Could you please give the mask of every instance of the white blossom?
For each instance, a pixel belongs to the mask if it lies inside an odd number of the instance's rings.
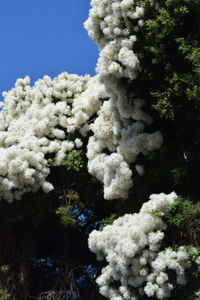
[[[177,286],[181,286],[187,284],[186,270],[191,267],[191,258],[185,247],[179,247],[176,251],[169,248],[161,250],[162,242],[164,238],[164,232],[166,228],[166,224],[152,212],[158,212],[159,214],[168,212],[171,208],[177,196],[174,192],[167,195],[163,193],[151,195],[149,201],[144,203],[139,213],[131,214],[127,214],[115,220],[112,225],[107,225],[100,231],[94,230],[89,236],[88,242],[90,250],[96,254],[99,260],[106,260],[107,266],[102,269],[102,273],[97,279],[97,283],[100,288],[100,293],[111,300],[113,293],[119,296],[122,300],[129,299],[138,299],[139,295],[145,294],[149,297],[154,297],[157,299],[165,299],[170,297],[171,293]],[[168,274],[169,270],[173,271],[176,276],[174,283]],[[116,280],[119,285],[119,289],[112,287]]]
[[[144,8],[136,0],[91,0],[92,7],[88,19],[84,24],[90,36],[100,47],[100,51],[96,69],[100,79],[103,83],[106,89],[109,99],[105,101],[98,112],[98,116],[94,123],[90,127],[93,132],[93,137],[88,144],[88,169],[91,174],[95,176],[104,183],[104,196],[106,199],[125,198],[128,196],[128,191],[134,184],[134,177],[131,185],[130,181],[132,174],[129,165],[135,163],[139,154],[148,155],[149,152],[160,148],[162,141],[162,135],[158,131],[150,134],[145,132],[146,126],[153,122],[152,117],[143,111],[144,101],[134,96],[134,89],[128,93],[130,89],[130,84],[137,78],[140,67],[140,62],[134,51],[134,45],[138,38],[136,33],[143,25]],[[112,188],[113,184],[113,176],[122,176],[122,172],[117,172],[116,168],[122,168],[114,162],[112,168],[102,167],[108,160],[108,154],[104,155],[107,149],[111,152],[110,157],[115,153],[120,154],[120,159],[124,161],[124,179],[117,178],[124,183],[124,189],[117,192]],[[136,166],[136,169],[140,175],[144,174],[145,170]],[[105,183],[105,173],[110,174],[106,184],[111,183],[109,188]],[[123,79],[123,86],[120,80]],[[99,149],[96,153],[94,149]]]
[[[40,188],[47,194],[53,189],[53,185],[46,180],[50,172],[48,165],[48,156],[54,157],[56,165],[61,165],[67,153],[74,149],[82,147],[81,127],[95,114],[101,105],[102,101],[106,96],[104,88],[96,77],[92,78],[88,76],[80,77],[76,75],[70,75],[66,73],[62,73],[52,80],[50,77],[46,76],[35,83],[33,87],[30,86],[30,80],[28,76],[23,79],[18,79],[14,88],[9,91],[3,93],[4,99],[3,109],[0,113],[0,118],[1,122],[0,129],[0,198],[5,198],[9,203],[16,199],[20,199],[25,192],[35,192]],[[76,130],[80,131],[79,137],[74,140],[68,140],[67,136],[69,132],[73,132]]]

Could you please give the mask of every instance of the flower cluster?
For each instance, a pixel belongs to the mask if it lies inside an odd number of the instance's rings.
[[[143,19],[144,11],[143,5],[139,1],[133,0],[92,0],[91,3],[92,7],[88,19],[84,24],[90,36],[100,47],[100,53],[97,65],[97,71],[107,86],[112,85],[111,90],[117,79],[123,78],[127,78],[131,80],[135,79],[137,76],[139,68],[139,60],[133,50],[134,44],[137,40],[137,33],[144,23]],[[109,79],[109,83],[107,84],[105,79]]]
[[[129,189],[132,185],[132,172],[128,163],[135,163],[139,154],[147,155],[149,151],[157,149],[160,145],[162,141],[162,135],[158,132],[150,134],[144,132],[144,125],[141,121],[130,123],[127,120],[127,127],[123,126],[117,109],[113,108],[109,100],[103,103],[98,113],[98,117],[91,126],[94,135],[89,139],[87,156],[89,160],[88,167],[89,172],[103,182],[104,186],[104,195],[105,199],[127,198]],[[139,100],[136,104],[136,109],[139,111],[141,104]],[[104,149],[107,149],[112,153],[109,155],[105,153]]]
[[[163,193],[151,195],[149,201],[144,203],[139,213],[131,214],[127,214],[115,220],[112,225],[105,226],[102,231],[94,230],[89,237],[89,249],[96,254],[99,260],[105,259],[108,264],[102,269],[102,273],[97,279],[97,283],[100,288],[100,293],[104,296],[112,300],[139,299],[144,295],[150,297],[154,296],[157,299],[164,299],[169,297],[174,289],[178,286],[186,285],[187,280],[185,271],[191,267],[191,259],[185,247],[180,247],[175,250],[168,248],[161,251],[162,242],[164,238],[164,232],[166,225],[161,218],[156,216],[156,213],[160,215],[169,211],[177,196],[174,192],[167,195]],[[169,275],[170,271],[174,273],[175,283]]]
[[[144,132],[144,122],[150,122],[151,118],[142,111],[143,101],[139,99],[135,100],[134,108],[131,113],[135,120],[139,121],[131,122],[127,119],[120,118],[119,112],[108,99],[104,87],[100,82],[98,76],[91,78],[63,73],[53,80],[47,76],[37,82],[31,88],[29,77],[18,79],[14,88],[4,94],[5,100],[3,104],[3,109],[0,114],[1,123],[0,128],[0,152],[1,156],[0,167],[1,197],[11,201],[15,199],[20,199],[23,194],[30,191],[34,192],[41,188],[46,192],[52,191],[53,187],[46,179],[50,171],[47,162],[49,157],[54,159],[57,166],[61,165],[67,153],[74,149],[82,147],[82,137],[86,136],[91,128],[93,133],[87,145],[88,171],[104,183],[104,195],[105,199],[127,198],[129,189],[132,185],[132,172],[128,164],[135,162],[139,153],[144,155],[160,146],[162,138],[159,132],[148,134]],[[68,134],[76,131],[79,136],[73,140],[68,139]],[[136,165],[136,169],[141,176],[144,172],[142,167]],[[97,112],[97,118],[89,124],[88,120]],[[110,155],[104,153],[106,148],[110,151]]]
[[[20,199],[23,194],[30,191],[34,192],[41,188],[46,192],[52,191],[53,187],[46,179],[50,171],[47,162],[49,158],[53,158],[57,166],[61,165],[67,153],[77,148],[81,148],[83,143],[82,138],[87,136],[88,132],[92,130],[87,146],[88,171],[103,183],[105,199],[127,198],[129,190],[132,186],[132,172],[130,164],[135,163],[139,154],[147,155],[151,151],[160,148],[162,141],[162,136],[160,132],[149,133],[145,132],[147,126],[153,121],[151,117],[143,111],[144,101],[136,97],[129,85],[136,78],[139,68],[139,61],[133,49],[137,38],[136,34],[143,24],[142,17],[144,13],[143,6],[134,0],[93,0],[89,19],[84,23],[90,35],[100,47],[100,54],[97,69],[98,75],[93,78],[85,77],[63,73],[53,80],[47,76],[37,82],[31,88],[29,77],[17,80],[15,88],[8,92],[3,94],[4,98],[3,110],[0,114],[0,195],[9,201]],[[140,176],[144,174],[143,166],[135,165],[136,170]],[[75,133],[76,138],[70,139],[70,133]],[[122,78],[127,79],[122,86],[121,82]],[[96,114],[96,119],[90,120]]]
[[[85,23],[85,27],[91,37],[100,47],[100,53],[96,70],[105,86],[109,99],[108,101],[104,102],[98,113],[98,117],[91,128],[94,134],[90,139],[88,145],[89,172],[103,182],[104,186],[104,196],[106,199],[127,198],[129,189],[132,185],[132,173],[129,164],[135,162],[139,154],[147,155],[149,151],[152,151],[159,148],[162,143],[162,136],[160,132],[149,134],[145,132],[145,127],[153,122],[152,117],[143,111],[144,100],[135,97],[133,87],[130,87],[132,81],[136,78],[139,71],[139,60],[134,51],[134,45],[137,40],[137,33],[139,29],[143,24],[144,7],[134,0],[92,0],[90,14],[88,19]],[[143,168],[136,165],[136,170],[140,175],[144,174]],[[104,153],[109,149],[110,155]]]
[[[30,86],[30,80],[28,76],[23,79],[18,79],[14,87],[11,91],[2,93],[5,98],[3,105],[3,109],[0,113],[0,196],[10,202],[14,199],[20,199],[23,194],[30,191],[34,192],[41,188],[46,192],[52,191],[53,187],[46,179],[50,171],[48,165],[48,158],[53,158],[58,166],[62,164],[67,152],[82,147],[82,138],[90,128],[87,122],[91,117],[98,110],[105,95],[105,90],[96,77],[92,78],[88,76],[80,77],[76,75],[71,75],[63,73],[53,80],[47,76],[42,79],[37,81],[33,87]],[[74,140],[68,139],[69,133],[78,132]]]

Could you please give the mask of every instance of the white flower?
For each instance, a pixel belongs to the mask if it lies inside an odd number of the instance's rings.
[[[113,299],[113,294],[118,296],[123,300],[134,299],[138,299],[139,295],[145,294],[149,297],[154,297],[157,299],[166,299],[170,297],[172,291],[179,285],[186,285],[187,279],[184,272],[191,267],[191,259],[185,247],[179,247],[176,251],[169,248],[160,251],[162,241],[164,237],[164,231],[167,227],[162,220],[151,215],[151,208],[159,213],[169,211],[177,196],[174,192],[168,195],[163,193],[151,195],[149,201],[143,204],[142,208],[138,214],[127,214],[115,220],[112,225],[107,225],[100,231],[94,230],[89,236],[89,246],[90,250],[97,254],[98,258],[106,260],[107,266],[102,269],[102,273],[97,279],[97,283],[100,288],[100,293],[109,299]],[[176,282],[171,282],[172,280],[168,274],[168,270],[172,270],[176,275]],[[112,286],[117,280],[119,288]],[[152,247],[157,244],[157,247]]]
[[[50,171],[47,160],[48,156],[54,157],[57,167],[61,164],[67,153],[73,149],[76,144],[77,149],[82,147],[82,142],[80,138],[76,138],[74,142],[67,140],[67,136],[68,132],[80,131],[81,136],[82,125],[96,113],[102,103],[102,99],[106,97],[103,85],[99,83],[98,77],[90,78],[86,75],[85,77],[63,73],[53,80],[50,77],[46,76],[35,83],[33,87],[30,86],[30,78],[18,79],[14,88],[10,91],[4,93],[4,102],[3,109],[0,114],[0,199],[5,198],[9,203],[15,199],[19,200],[25,192],[35,192],[41,187],[46,194],[54,188],[46,179]]]

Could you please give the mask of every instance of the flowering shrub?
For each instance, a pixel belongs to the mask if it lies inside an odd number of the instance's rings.
[[[95,121],[91,128],[94,134],[89,140],[88,146],[89,172],[95,176],[104,183],[104,196],[106,199],[127,198],[129,189],[132,185],[132,173],[129,164],[134,163],[140,153],[144,155],[148,154],[148,152],[159,148],[162,143],[162,136],[160,132],[150,133],[145,133],[145,126],[151,124],[153,120],[148,114],[143,111],[144,101],[134,96],[134,87],[128,92],[132,81],[137,77],[139,70],[140,62],[134,51],[134,44],[137,40],[137,33],[139,28],[143,26],[143,18],[144,10],[142,5],[137,1],[118,0],[114,1],[107,0],[103,1],[93,0],[91,3],[92,7],[90,11],[89,19],[85,23],[85,27],[91,37],[100,47],[100,54],[96,70],[105,86],[107,92],[110,98],[103,105],[98,113],[98,117]],[[145,173],[141,166],[137,166],[136,169],[141,176]],[[109,155],[104,153],[106,148],[112,153]]]
[[[100,293],[111,300],[140,299],[145,295],[159,299],[169,298],[173,290],[180,286],[184,286],[187,282],[186,272],[195,264],[199,265],[200,261],[199,251],[194,247],[190,250],[183,246],[176,249],[168,248],[163,249],[164,232],[167,226],[158,215],[160,216],[170,211],[175,199],[178,198],[174,192],[168,195],[163,193],[151,195],[149,201],[144,203],[139,213],[131,214],[127,214],[115,220],[112,225],[107,225],[100,231],[94,230],[89,237],[89,249],[96,254],[99,260],[105,259],[108,265],[102,269],[102,273],[97,279],[97,283],[100,288]]]
[[[161,146],[162,142],[162,135],[158,131],[151,133],[145,132],[147,126],[151,124],[153,120],[150,115],[143,111],[144,101],[134,96],[134,89],[130,91],[130,84],[138,75],[140,62],[134,51],[134,44],[137,40],[137,32],[143,25],[142,17],[144,13],[143,6],[134,1],[92,1],[93,7],[90,12],[90,16],[85,25],[90,35],[101,48],[97,69],[98,74],[95,78],[83,77],[63,73],[53,80],[47,76],[37,82],[31,88],[29,78],[19,79],[14,89],[4,94],[5,99],[2,112],[0,114],[1,123],[0,132],[0,149],[1,153],[0,172],[0,196],[10,202],[14,199],[20,199],[23,194],[30,191],[34,192],[41,188],[47,193],[53,189],[52,184],[46,180],[50,172],[47,160],[52,158],[57,166],[62,164],[68,152],[81,148],[83,144],[82,138],[87,136],[89,129],[93,132],[87,144],[88,171],[104,184],[104,198],[110,200],[118,198],[127,198],[129,190],[132,186],[132,170],[130,164],[135,163],[139,154],[145,155]],[[143,166],[136,165],[136,170],[140,176],[144,174]],[[96,113],[97,117],[89,124],[89,119]],[[122,78],[126,79],[122,86]],[[131,26],[134,21],[135,26]]]
[[[46,179],[50,172],[48,162],[53,160],[57,167],[63,163],[65,166],[65,159],[68,153],[81,148],[83,144],[82,140],[89,127],[87,122],[93,114],[97,111],[101,104],[101,100],[105,97],[104,87],[95,78],[83,77],[63,73],[53,80],[46,75],[42,80],[37,81],[33,87],[30,86],[30,80],[27,76],[25,79],[18,79],[14,88],[10,91],[4,94],[5,99],[3,105],[3,109],[0,113],[0,187],[0,197],[12,203],[13,199],[20,199],[23,194],[30,191],[35,192],[41,187],[46,194],[54,188]],[[75,133],[75,138],[70,137],[71,133]]]
[[[94,133],[87,144],[88,167],[88,171],[104,183],[104,195],[105,199],[126,198],[128,195],[128,191],[132,185],[132,173],[128,164],[136,161],[138,154],[142,153],[145,155],[159,146],[162,140],[159,133],[148,134],[143,132],[145,128],[143,122],[138,121],[125,127],[120,126],[120,117],[117,111],[112,108],[111,101],[101,101],[107,97],[103,86],[97,78],[80,77],[63,73],[53,80],[46,76],[31,87],[29,77],[18,80],[14,89],[4,94],[5,100],[3,104],[3,110],[0,114],[1,121],[0,142],[1,159],[0,166],[1,196],[10,202],[14,199],[20,199],[23,194],[30,191],[34,192],[41,188],[47,193],[54,188],[46,179],[50,172],[48,162],[56,166],[65,165],[65,158],[69,152],[82,148],[83,140],[90,128]],[[140,113],[142,102],[138,99],[135,104],[135,114]],[[98,115],[97,119],[88,125],[89,120],[96,112]],[[106,147],[112,152],[109,156],[103,152]],[[141,112],[143,121],[145,115]]]
[[[93,281],[101,268],[103,272],[97,279],[101,294],[112,300],[176,299],[199,300],[200,253],[199,222],[199,175],[197,171],[200,166],[199,149],[200,113],[199,96],[199,21],[200,11],[199,0],[92,0],[90,14],[85,26],[90,36],[100,48],[95,77],[71,75],[64,73],[53,79],[47,76],[30,86],[30,78],[18,79],[13,90],[3,93],[4,99],[0,113],[0,198],[10,202],[21,199],[28,191],[29,202],[23,197],[22,201],[13,203],[9,211],[7,203],[1,203],[1,231],[0,264],[5,264],[9,272],[2,275],[0,270],[0,284],[3,277],[2,298],[7,290],[17,297],[25,299],[29,293],[29,280],[19,280],[24,292],[18,292],[18,288],[10,289],[10,273],[13,267],[13,280],[20,274],[20,278],[29,278],[36,264],[32,264],[39,256],[39,269],[45,271],[35,281],[38,285],[33,294],[42,292],[49,284],[51,277],[50,290],[44,297],[71,297],[74,292],[74,299],[102,299],[93,285]],[[106,261],[107,265],[102,269],[102,263],[96,264],[87,246],[88,233],[92,231],[89,237],[89,249],[96,254],[98,259]],[[168,195],[151,193],[174,190],[185,198],[178,198],[174,192]],[[103,196],[95,179],[90,174],[103,183]],[[55,261],[63,257],[62,267],[58,268]],[[151,199],[142,205],[149,193]],[[104,200],[121,199],[113,203]],[[69,265],[62,270],[66,260]],[[128,193],[135,183],[135,189]],[[45,265],[52,268],[51,273]],[[139,213],[133,213],[141,207]],[[120,217],[126,211],[130,213]],[[7,251],[13,245],[11,253]],[[56,286],[53,281],[59,279]]]

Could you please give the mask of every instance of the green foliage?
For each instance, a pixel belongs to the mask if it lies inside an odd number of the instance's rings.
[[[153,104],[152,107],[160,113],[161,118],[169,119],[173,120],[174,118],[173,106],[172,105],[168,100],[169,96],[169,92],[167,91],[162,93],[162,97],[161,98],[159,92],[152,92],[151,95],[158,99],[157,103]]]
[[[196,259],[200,257],[200,247],[195,247],[195,248],[191,245],[186,245],[185,247],[187,251],[188,255],[189,253],[190,258],[193,262],[197,260]],[[198,270],[200,271],[200,266],[198,266]]]
[[[199,97],[200,67],[200,39],[199,26],[200,6],[198,0],[158,0],[156,9],[147,2],[144,6],[146,10],[145,17],[145,24],[141,31],[140,36],[136,45],[136,51],[141,63],[141,73],[134,83],[134,87],[138,88],[138,96],[145,98],[152,108],[158,112],[160,117],[169,120],[173,120],[179,122],[185,122],[183,126],[188,126],[191,120],[190,116],[194,112],[194,108],[199,111],[200,109]],[[192,120],[197,122],[195,113]]]
[[[56,165],[55,161],[51,158],[50,158],[46,161],[48,161],[48,167],[55,167]]]
[[[0,300],[7,300],[11,299],[11,295],[5,290],[6,289],[0,288]]]
[[[67,153],[65,158],[62,163],[62,166],[65,166],[68,172],[69,171],[79,171],[85,167],[85,155],[83,151],[84,150],[72,150],[71,152]],[[48,161],[48,166],[51,167],[56,167],[56,164],[53,158],[49,158]]]
[[[114,135],[116,140],[119,142],[120,141],[122,137],[120,133],[118,134],[116,134]]]
[[[183,231],[194,230],[199,233],[200,233],[200,202],[195,204],[190,201],[191,200],[180,198],[182,197],[178,197],[172,207],[172,208],[169,213],[168,213],[164,216],[164,220],[167,224],[172,225]]]
[[[180,195],[184,197],[190,197],[194,201],[198,201],[200,193],[199,177],[200,163],[200,144],[199,140],[200,132],[200,103],[199,99],[200,91],[200,33],[199,29],[200,9],[199,0],[158,0],[156,7],[149,4],[149,1],[144,2],[145,13],[144,16],[144,26],[137,33],[138,38],[134,46],[134,50],[140,61],[140,71],[138,76],[130,86],[129,94],[134,89],[135,97],[144,99],[146,103],[144,109],[154,117],[154,123],[148,127],[147,132],[153,132],[158,129],[162,132],[163,138],[163,146],[158,150],[145,157],[140,155],[137,163],[145,166],[145,174],[141,178],[136,175],[133,190],[131,197],[141,199],[141,202],[152,193],[165,191],[166,193],[174,190]]]
[[[68,227],[72,226],[71,227],[75,226],[77,222],[76,221],[73,217],[70,212],[71,208],[69,205],[64,205],[66,206],[61,206],[57,208],[56,213],[60,218],[61,223],[64,227]]]
[[[84,161],[84,154],[82,150],[73,150],[67,154],[65,159],[63,160],[62,165],[66,167],[69,172],[69,170],[80,171],[85,166]]]
[[[173,175],[174,179],[174,182],[177,184],[181,183],[181,182],[186,175],[186,171],[184,167],[177,167],[175,168],[171,171]]]
[[[106,226],[107,225],[111,225],[114,221],[116,219],[120,216],[116,214],[111,214],[110,216],[102,220],[102,224]]]
[[[162,218],[164,214],[163,212],[158,212],[160,211],[153,210],[152,212],[151,210],[151,215],[157,218],[163,219]]]
[[[68,199],[73,201],[74,202],[78,202],[80,198],[79,197],[78,193],[72,190],[69,190],[66,196]]]

